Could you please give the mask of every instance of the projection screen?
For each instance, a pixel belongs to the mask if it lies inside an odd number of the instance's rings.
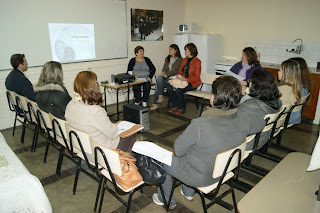
[[[28,1],[14,0],[10,0],[1,2],[0,13],[0,24],[1,34],[0,45],[1,49],[0,54],[0,70],[11,69],[10,60],[11,55],[17,53],[21,53],[25,54],[30,67],[37,66],[42,66],[46,61],[54,60],[66,63],[96,60],[123,58],[127,58],[127,40],[126,17],[126,8],[125,1],[119,0],[57,0],[53,1],[45,0],[32,0]]]

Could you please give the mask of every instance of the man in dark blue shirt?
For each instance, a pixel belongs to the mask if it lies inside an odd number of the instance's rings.
[[[20,95],[24,96],[33,101],[35,101],[35,95],[32,84],[31,83],[25,76],[23,72],[27,71],[28,68],[28,64],[24,54],[14,54],[13,56],[12,54],[10,61],[13,68],[13,69],[9,74],[6,79],[5,84],[7,89],[15,92]]]

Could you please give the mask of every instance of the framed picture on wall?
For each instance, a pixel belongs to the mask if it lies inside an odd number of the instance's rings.
[[[163,39],[163,11],[152,10],[140,9],[131,9],[131,41],[162,41]]]

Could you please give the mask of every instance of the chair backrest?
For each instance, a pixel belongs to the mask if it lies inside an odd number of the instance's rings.
[[[64,146],[69,150],[70,150],[70,147],[69,140],[67,140],[67,134],[65,126],[66,121],[56,117],[50,113],[49,114],[50,121],[52,125],[52,128],[55,140],[59,143]],[[61,140],[57,138],[61,138],[63,140]]]
[[[310,96],[310,92],[305,96],[301,97],[300,101],[292,107],[292,111],[290,112],[296,112],[300,110],[307,102]]]
[[[91,149],[90,139],[89,138],[89,134],[86,133],[72,127],[66,122],[65,121],[65,126],[67,137],[67,138],[69,141],[71,147],[72,144],[72,148],[70,147],[70,149],[74,152],[76,153],[80,151],[83,153],[84,157],[86,153],[91,154],[93,153]],[[74,150],[75,148],[77,150]]]
[[[281,109],[280,110],[281,113],[279,115],[275,128],[276,130],[282,127],[285,122],[286,119],[290,111],[290,106],[286,105],[282,105]]]
[[[217,79],[217,78],[220,76],[215,74],[209,73],[201,73],[201,76],[200,77],[203,84],[205,84],[212,85],[213,81]]]
[[[279,116],[282,112],[286,110],[285,106],[282,106],[279,111],[279,112],[271,114],[267,114],[264,118],[266,122],[266,126],[263,128],[262,132],[266,132],[270,130],[277,122],[280,117]]]
[[[38,107],[37,112],[38,120],[42,129],[43,129],[49,134],[50,134],[51,137],[55,137],[54,136],[51,130],[52,130],[52,124],[48,113],[46,112],[45,112],[39,108]]]
[[[233,170],[237,167],[239,166],[239,165],[242,161],[244,157],[244,153],[247,142],[243,142],[243,143],[236,147],[232,149],[219,153],[216,157],[213,173],[212,177],[215,178],[223,176],[224,173],[227,173]]]
[[[27,101],[28,109],[31,119],[32,122],[37,123],[38,123],[38,120],[37,111],[39,108],[36,102],[32,101],[27,98],[26,97]]]
[[[254,140],[256,136],[256,134],[252,134],[252,135],[247,136],[245,142],[247,143],[251,143],[253,140],[254,142]]]
[[[15,96],[15,92],[9,90],[8,89],[6,93],[7,97],[8,103],[10,111],[16,111],[16,103]]]
[[[98,164],[109,171],[111,175],[113,173],[119,175],[117,176],[122,176],[122,173],[120,161],[118,152],[114,150],[106,148],[102,146],[96,145],[92,145],[96,147],[94,149],[95,154],[95,158],[96,164]],[[93,144],[97,144],[91,137],[90,139],[92,143]]]
[[[26,97],[18,94],[16,94],[16,101],[18,108],[20,108],[22,112],[26,117],[29,122],[31,122],[31,119],[30,114],[28,110],[27,100]]]

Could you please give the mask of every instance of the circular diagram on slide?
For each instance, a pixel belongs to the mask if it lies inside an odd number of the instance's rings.
[[[51,44],[54,48],[53,52],[53,58],[61,62],[80,60],[89,59],[95,59],[95,53],[94,30],[94,24],[50,24],[49,27]],[[51,38],[55,38],[52,41]]]
[[[66,45],[63,41],[59,40],[56,40],[55,43],[55,51],[58,58],[60,62],[66,61],[70,61],[75,60],[75,53],[72,47]]]

